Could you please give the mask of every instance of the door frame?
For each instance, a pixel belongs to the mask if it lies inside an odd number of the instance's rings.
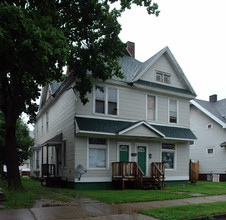
[[[148,144],[146,143],[135,143],[135,153],[137,154],[136,159],[137,164],[138,162],[138,147],[142,146],[145,147],[146,147],[146,175],[144,176],[149,176],[149,171],[148,160],[149,158],[148,157],[149,153],[148,148]]]
[[[119,149],[120,145],[128,145],[129,147],[129,160],[131,163],[131,143],[127,142],[117,142],[117,162],[120,162],[120,152],[119,151],[120,147]]]

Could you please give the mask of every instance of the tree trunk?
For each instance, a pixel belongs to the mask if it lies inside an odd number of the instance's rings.
[[[5,114],[6,129],[5,144],[5,152],[6,158],[7,172],[8,184],[8,188],[14,190],[24,190],[21,181],[19,173],[18,160],[17,146],[16,135],[16,127],[17,115],[13,107],[8,107],[7,110],[7,114]]]

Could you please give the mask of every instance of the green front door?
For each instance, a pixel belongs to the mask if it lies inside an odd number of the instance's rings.
[[[146,174],[146,147],[144,146],[138,146],[137,153],[138,151],[138,163],[140,167],[144,173],[145,176]]]
[[[119,150],[119,157],[120,155],[119,161],[122,162],[128,162],[129,160],[129,146],[127,145],[120,145]]]
[[[129,160],[129,146],[127,145],[120,145],[119,148],[119,162],[128,162]],[[127,167],[124,163],[124,166],[123,163],[120,163],[119,166],[119,175],[127,175]]]

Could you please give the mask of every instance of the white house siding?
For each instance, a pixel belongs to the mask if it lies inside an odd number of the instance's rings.
[[[146,118],[146,108],[145,110],[146,102],[146,93],[137,91],[130,88],[130,89],[125,88],[121,88],[119,92],[119,117],[121,118],[139,120],[145,120]]]
[[[189,180],[189,168],[188,170],[189,164],[189,146],[188,142],[179,142],[174,146],[176,146],[175,155],[175,169],[171,170],[165,170],[166,177],[166,181],[175,180]]]
[[[119,158],[118,157],[118,145],[123,144],[130,144],[130,149],[129,156],[131,162],[137,162],[137,156],[131,156],[131,153],[137,153],[137,146],[147,146],[147,158],[146,175],[149,176],[151,175],[150,166],[152,162],[161,162],[161,157],[162,149],[161,151],[162,143],[157,141],[153,142],[147,141],[140,139],[129,139],[107,138],[109,145],[109,151],[108,164],[107,169],[88,169],[88,137],[77,137],[75,143],[75,169],[80,163],[88,171],[84,174],[83,174],[80,180],[79,180],[77,175],[73,181],[82,183],[83,182],[110,182],[112,173],[112,162],[117,162]],[[189,160],[189,147],[188,143],[176,143],[175,160],[175,170],[166,170],[166,180],[189,180],[189,172],[188,168]],[[151,154],[151,158],[149,158],[149,154]]]
[[[189,127],[190,125],[189,115],[190,111],[189,112],[190,107],[189,107],[190,105],[189,100],[185,100],[179,99],[178,102],[178,112],[179,124],[180,126]]]
[[[156,71],[159,71],[170,74],[170,84],[164,84],[167,85],[172,86],[178,88],[185,88],[178,76],[174,68],[173,68],[166,55],[164,55],[160,57],[152,67],[147,70],[147,71],[140,79],[145,81],[156,82]]]
[[[226,174],[226,151],[225,147],[220,147],[220,144],[225,141],[226,131],[217,123],[211,119],[195,107],[191,105],[190,120],[191,126],[191,130],[195,132],[197,139],[194,146],[190,146],[190,158],[195,161],[199,161],[199,173],[202,174],[215,173],[222,174]],[[213,148],[215,152],[211,155],[207,154],[207,148]],[[208,124],[211,124],[213,127],[209,129],[207,127]]]
[[[75,114],[80,115],[91,115],[100,117],[108,117],[133,120],[139,121],[142,120],[147,120],[147,94],[152,95],[156,97],[156,120],[150,122],[162,124],[169,124],[168,113],[168,106],[169,96],[165,96],[156,94],[155,93],[151,93],[147,90],[148,91],[141,91],[137,89],[134,89],[130,87],[125,87],[115,86],[118,90],[119,96],[118,100],[119,100],[118,106],[119,116],[113,116],[105,114],[98,114],[93,111],[95,103],[93,99],[93,92],[88,95],[89,101],[85,106],[79,101],[75,103],[76,107]],[[189,127],[189,100],[175,97],[170,97],[178,100],[178,123],[177,125],[185,127]],[[102,84],[97,84],[100,85]]]
[[[70,169],[75,166],[74,165],[74,124],[75,102],[75,96],[72,90],[68,90],[63,92],[63,93],[60,97],[56,99],[48,109],[48,131],[46,128],[46,111],[42,111],[36,122],[35,141],[36,144],[42,144],[50,139],[54,137],[62,132],[63,137],[62,138],[66,140],[66,153],[67,163],[65,168],[62,167],[64,163],[61,163],[61,167],[60,172],[61,175],[66,178]],[[63,160],[61,151],[61,161]],[[38,133],[37,130],[37,123],[38,125]],[[40,157],[40,164],[41,162],[41,155]],[[44,154],[44,158],[46,157]]]

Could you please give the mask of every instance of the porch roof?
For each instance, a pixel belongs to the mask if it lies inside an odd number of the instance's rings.
[[[91,118],[79,116],[76,116],[75,118],[77,126],[76,134],[81,134],[83,133],[88,134],[93,134],[114,135],[122,135],[124,130],[129,130],[135,127],[140,124],[144,125],[148,124],[149,125],[149,129],[153,131],[157,134],[158,134],[160,138],[170,139],[187,140],[194,140],[197,138],[189,128],[184,128],[168,126],[156,125],[147,123],[146,121],[135,121],[137,122],[132,121],[116,120],[107,119]]]
[[[59,134],[48,140],[41,145],[42,146],[51,145],[49,146],[53,145],[53,146],[57,145],[61,145],[62,141],[62,133]]]

